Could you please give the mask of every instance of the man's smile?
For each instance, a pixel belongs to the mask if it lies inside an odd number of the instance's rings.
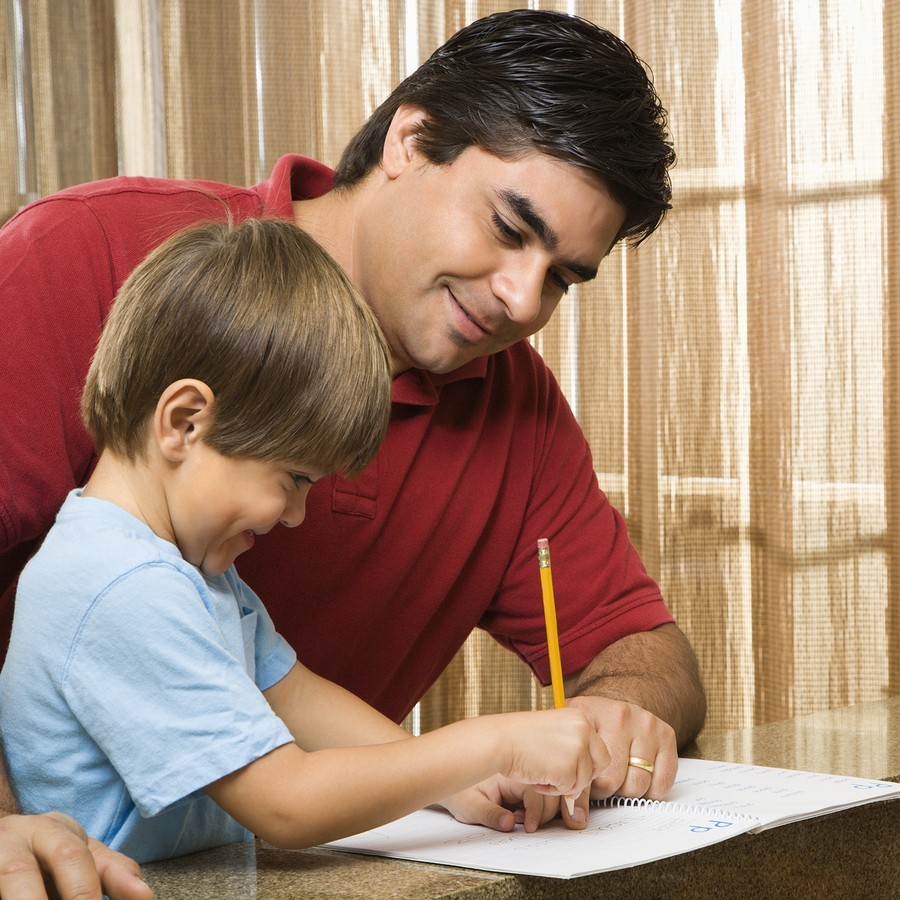
[[[472,343],[477,343],[485,338],[494,336],[493,330],[467,308],[448,286],[447,291],[449,296],[453,315],[453,320],[452,324],[455,330],[468,341]]]

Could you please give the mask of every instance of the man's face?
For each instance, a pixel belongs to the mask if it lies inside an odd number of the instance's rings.
[[[569,285],[592,279],[623,224],[625,212],[596,178],[584,170],[537,152],[509,162],[476,147],[470,147],[448,166],[431,165],[419,152],[410,153],[408,164],[383,182],[367,212],[366,227],[358,239],[353,267],[355,282],[376,312],[390,344],[396,373],[415,366],[435,373],[449,372],[478,357],[495,353],[538,331],[546,324]]]

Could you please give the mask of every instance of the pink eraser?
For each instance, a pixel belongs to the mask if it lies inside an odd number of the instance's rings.
[[[542,538],[537,541],[538,548],[544,548],[549,549],[549,542],[547,538]]]

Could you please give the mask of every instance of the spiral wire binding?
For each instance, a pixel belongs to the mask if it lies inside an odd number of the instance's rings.
[[[750,822],[759,823],[759,819],[752,815],[731,810],[702,807],[694,805],[661,800],[653,800],[644,798],[624,797],[615,795],[604,799],[590,801],[590,807],[595,808],[616,808],[621,807],[657,810],[677,815],[703,816],[740,822]]]

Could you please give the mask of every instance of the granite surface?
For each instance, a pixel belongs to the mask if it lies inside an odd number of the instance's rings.
[[[144,875],[159,899],[254,898],[261,900],[279,898],[464,898],[468,900],[502,900],[506,898],[697,898],[701,897],[808,898],[900,898],[900,800],[878,803],[738,837],[712,847],[635,868],[569,880],[561,880],[487,873],[319,850],[281,851],[261,843],[239,844],[144,867]],[[682,754],[688,756],[900,781],[900,698],[896,697],[728,733],[704,735]]]

